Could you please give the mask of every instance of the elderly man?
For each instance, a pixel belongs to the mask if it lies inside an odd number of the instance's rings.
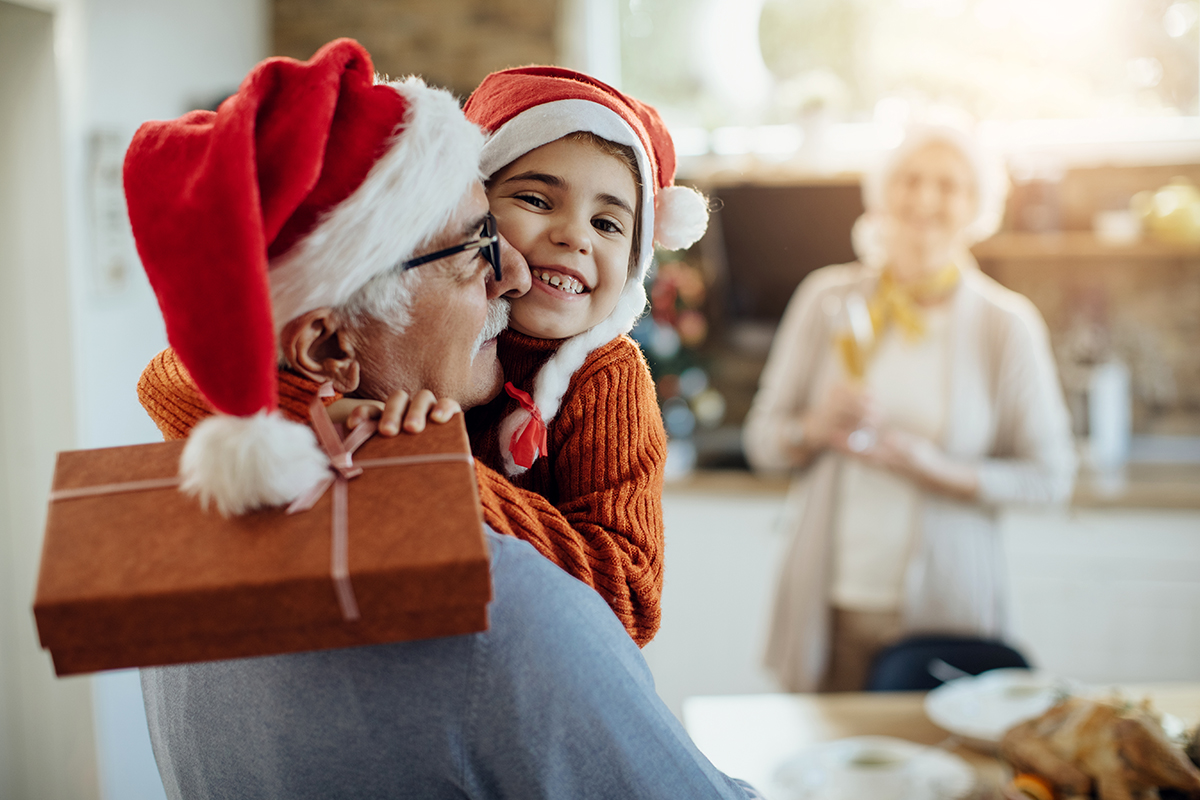
[[[368,55],[355,43],[341,39],[304,64],[277,58],[259,66],[220,110],[142,126],[126,158],[126,186],[134,233],[180,362],[219,414],[197,425],[181,465],[189,488],[231,514],[297,497],[311,480],[312,433],[277,411],[318,386],[382,398],[426,388],[469,407],[496,394],[501,376],[489,341],[504,324],[501,298],[528,290],[528,268],[494,232],[476,166],[482,139],[448,95],[415,82],[376,84]],[[143,686],[151,738],[168,796],[173,798],[754,797],[754,791],[720,773],[698,752],[658,697],[641,654],[603,599],[524,542],[488,531],[494,596],[485,633],[416,642],[146,669]],[[276,384],[276,359],[282,359],[295,381]]]

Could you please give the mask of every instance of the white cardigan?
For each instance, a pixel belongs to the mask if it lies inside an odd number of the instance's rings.
[[[1049,504],[1066,502],[1073,488],[1076,460],[1069,420],[1043,320],[1032,303],[984,275],[970,263],[951,302],[952,350],[944,440],[938,443],[950,455],[978,465],[979,503],[966,503],[928,492],[922,493],[921,529],[905,574],[902,614],[907,630],[998,636],[1004,634],[1004,581],[994,512],[1002,504]],[[785,524],[794,533],[780,575],[765,661],[789,691],[815,691],[828,661],[832,535],[837,483],[843,456],[827,451],[797,475],[788,497]],[[790,302],[777,333],[743,432],[749,463],[759,470],[791,469],[786,441],[779,432],[821,397],[835,374],[832,318],[824,311],[832,294],[840,300],[853,290],[869,298],[878,280],[879,270],[855,263],[818,269],[803,281]]]

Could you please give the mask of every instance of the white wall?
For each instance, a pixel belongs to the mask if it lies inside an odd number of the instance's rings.
[[[158,440],[159,434],[136,400],[135,385],[143,366],[165,343],[161,320],[123,224],[119,182],[120,156],[138,124],[148,119],[172,118],[234,90],[248,70],[267,53],[269,5],[263,0],[21,0],[0,3],[0,122],[20,119],[16,132],[0,124],[0,231],[0,385],[0,488],[4,511],[0,516],[0,798],[84,798],[97,796],[125,800],[163,796],[152,760],[134,671],[66,681],[54,680],[48,659],[36,646],[29,610],[54,451]],[[45,252],[21,252],[22,262],[12,254],[23,241],[37,243]],[[95,697],[95,748],[93,742],[89,694]]]
[[[0,1],[0,343],[0,536],[0,796],[7,798],[91,798],[96,796],[95,762],[90,715],[90,693],[87,679],[56,681],[48,659],[38,647],[30,608],[48,490],[56,450],[72,447],[75,438],[63,158],[54,45],[54,16],[47,12]]]
[[[586,72],[617,88],[621,86],[621,58],[620,13],[618,0],[560,0],[560,23],[558,33],[559,63],[563,66]]]
[[[1003,539],[1011,576],[1014,636],[1042,668],[1095,684],[1200,680],[1200,512],[1192,510],[1108,509],[1083,509],[1059,513],[1012,510],[1003,519]]]
[[[172,118],[234,91],[250,68],[267,53],[267,3],[238,0],[88,0],[86,30],[86,90],[79,146],[88,153],[96,133],[114,136],[119,159],[137,126],[145,120]],[[103,264],[90,257],[81,259],[74,276],[77,361],[82,403],[79,412],[80,446],[97,447],[161,439],[156,429],[135,399],[135,385],[140,372],[165,342],[158,308],[132,251],[130,267],[123,284],[113,285]],[[86,181],[91,165],[85,162],[77,180]],[[94,250],[97,229],[89,230],[89,248]],[[89,209],[89,222],[96,221],[95,209]]]
[[[104,165],[117,166],[136,127],[145,120],[173,118],[195,107],[209,105],[235,90],[249,69],[267,53],[268,9],[266,2],[235,0],[89,0],[86,29],[88,86],[82,144],[89,158],[82,177],[89,180],[89,258],[82,259],[74,278],[80,446],[89,448],[161,440],[159,433],[136,399],[137,378],[152,356],[166,344],[157,304],[137,261],[128,232],[106,225],[108,206],[121,195],[104,181],[117,179]],[[140,800],[164,796],[150,752],[136,670],[98,676],[93,680],[99,768],[103,796],[111,800]],[[124,268],[113,271],[114,260]],[[124,220],[123,207],[115,217]]]
[[[768,615],[776,575],[788,538],[780,526],[784,496],[710,496],[697,493],[668,491],[664,497],[665,557],[661,631],[642,651],[655,677],[657,693],[681,721],[683,698],[696,695],[775,692],[780,690],[773,677],[760,665],[766,642]]]

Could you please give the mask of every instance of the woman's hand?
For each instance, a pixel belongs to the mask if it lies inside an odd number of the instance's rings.
[[[401,429],[408,433],[421,433],[425,428],[428,422],[445,423],[462,410],[458,402],[447,398],[437,399],[430,390],[422,390],[410,397],[408,392],[401,390],[391,395],[384,404],[375,400],[344,398],[329,406],[330,415],[336,422],[343,413],[346,426],[350,430],[370,419],[379,419],[379,432],[387,437],[397,435]]]
[[[805,467],[816,456],[826,449],[846,447],[848,438],[856,431],[872,428],[877,418],[874,399],[859,386],[839,381],[822,400],[804,413],[790,420],[785,421],[777,432],[788,449],[791,467]]]
[[[823,400],[812,408],[803,418],[803,440],[810,450],[820,450],[832,447],[839,449],[846,446],[846,439],[857,430],[874,427],[878,418],[874,398],[860,386],[843,381],[834,384]]]
[[[943,451],[930,439],[898,429],[886,429],[879,432],[871,446],[858,450],[851,449],[844,441],[834,445],[840,452],[869,464],[909,479],[926,489],[961,500],[974,501],[978,495],[978,475],[973,465],[955,460]]]
[[[848,447],[837,448],[847,455],[857,458],[870,465],[918,481],[944,457],[941,452],[933,442],[923,437],[904,431],[895,429],[886,429],[877,435],[873,443],[856,451]]]

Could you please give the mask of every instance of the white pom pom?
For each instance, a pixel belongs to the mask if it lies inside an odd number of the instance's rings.
[[[707,227],[709,214],[706,200],[699,192],[688,187],[675,185],[661,189],[655,204],[655,243],[668,250],[677,250],[689,247],[701,238]]]
[[[318,446],[314,433],[306,426],[286,420],[278,413],[260,412],[250,417],[216,415],[201,421],[191,432],[180,461],[181,490],[197,498],[206,510],[211,500],[223,516],[238,515],[256,508],[289,503],[314,486],[328,475],[329,459]]]

